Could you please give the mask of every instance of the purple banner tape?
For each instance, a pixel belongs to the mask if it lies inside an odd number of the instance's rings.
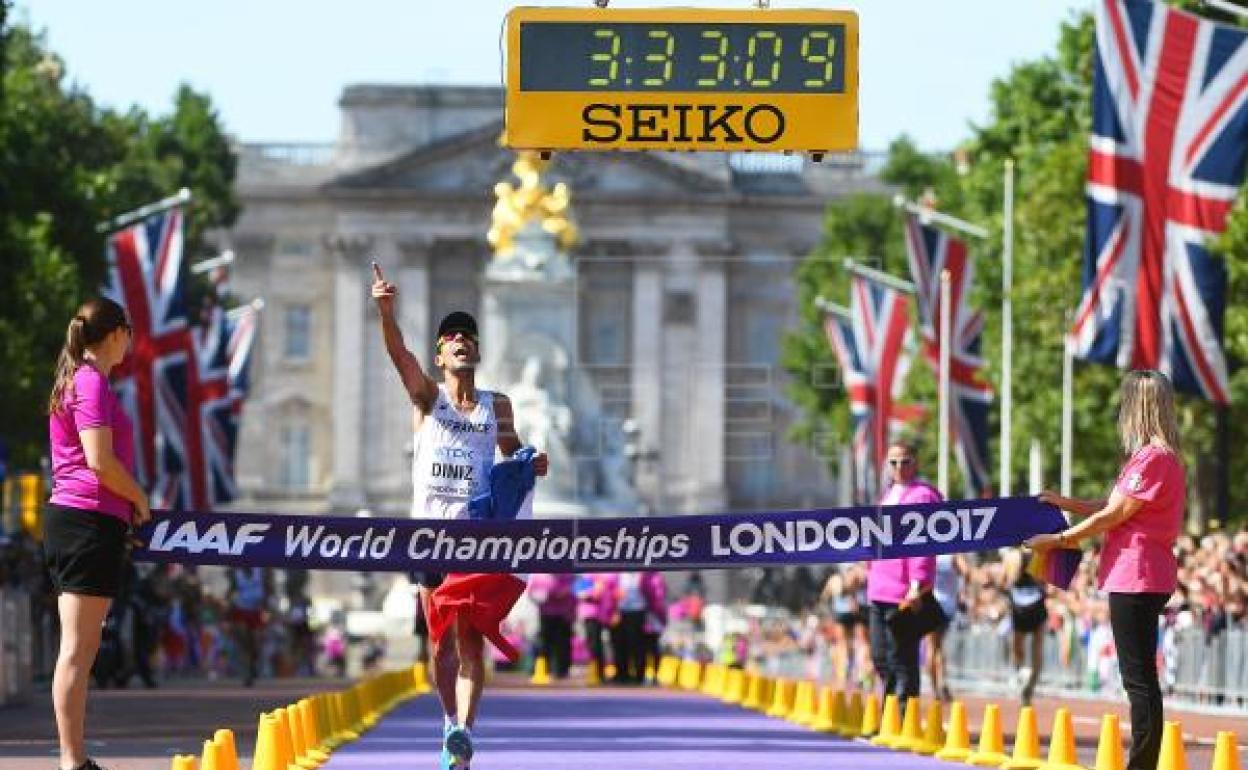
[[[134,559],[145,561],[363,571],[504,572],[590,572],[612,570],[730,569],[750,566],[830,563],[985,550],[1017,545],[1032,535],[1060,531],[1066,523],[1057,509],[1028,496],[891,507],[875,507],[633,518],[549,519],[503,521],[389,519],[324,516],[207,512],[163,512],[136,533],[145,546],[134,550]]]

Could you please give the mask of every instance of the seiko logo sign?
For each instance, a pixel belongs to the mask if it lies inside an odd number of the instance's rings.
[[[712,105],[677,104],[632,104],[628,105],[593,103],[585,106],[582,112],[582,139],[587,142],[610,144],[619,142],[630,143],[664,142],[679,143],[717,143],[738,144],[748,140],[760,144],[772,144],[784,135],[786,124],[784,113],[777,106],[762,104],[748,107],[738,104]]]

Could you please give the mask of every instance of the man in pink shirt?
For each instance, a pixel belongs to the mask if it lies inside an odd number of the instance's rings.
[[[932,588],[936,559],[930,556],[875,560],[869,563],[867,583],[867,597],[870,603],[869,630],[872,659],[886,694],[896,694],[902,699],[919,696],[921,685],[919,659],[920,635],[896,636],[889,627],[889,620],[894,614]],[[936,489],[917,478],[917,459],[912,445],[898,442],[889,447],[887,461],[893,481],[879,504],[891,506],[938,502],[944,499]]]

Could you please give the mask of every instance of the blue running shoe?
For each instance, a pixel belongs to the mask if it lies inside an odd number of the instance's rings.
[[[457,770],[467,770],[473,755],[473,745],[470,732],[466,728],[459,726],[454,726],[444,734],[444,751],[449,753]]]

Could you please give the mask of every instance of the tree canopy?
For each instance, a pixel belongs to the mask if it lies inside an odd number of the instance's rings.
[[[187,187],[193,191],[195,201],[188,214],[187,258],[199,255],[206,229],[231,225],[240,211],[232,189],[237,161],[210,98],[186,86],[179,88],[168,115],[152,116],[135,107],[122,111],[97,105],[83,88],[66,80],[64,62],[48,49],[43,35],[11,22],[8,1],[0,4],[0,201],[0,284],[7,289],[0,308],[0,410],[0,438],[8,443],[15,464],[31,468],[46,451],[46,417],[40,409],[50,388],[55,357],[64,339],[67,322],[80,302],[97,292],[106,274],[105,235],[96,229],[99,223]]]

